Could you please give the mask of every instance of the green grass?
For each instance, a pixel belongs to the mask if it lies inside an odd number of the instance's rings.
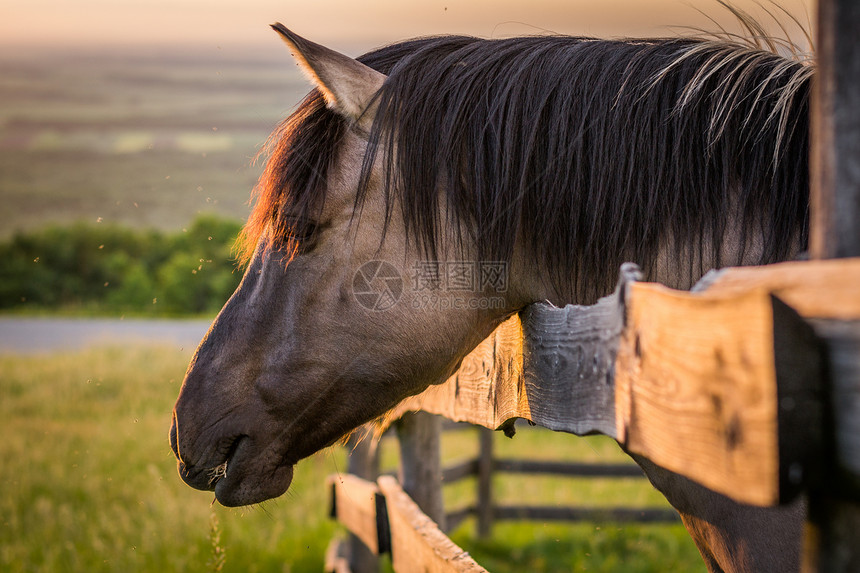
[[[299,464],[291,491],[280,499],[240,511],[212,505],[213,495],[192,490],[179,481],[166,437],[172,408],[189,355],[174,349],[142,346],[131,348],[106,348],[42,356],[0,356],[0,425],[5,440],[0,441],[0,484],[0,571],[320,571],[326,546],[339,527],[327,518],[327,490],[323,485],[325,476],[346,467],[342,450],[329,449]],[[696,550],[681,526],[619,526],[608,524],[553,524],[518,522],[497,522],[490,540],[474,538],[474,523],[467,519],[451,537],[492,572],[704,570]],[[574,480],[561,478],[496,475],[494,489],[502,503],[655,505],[666,502],[643,480]],[[558,459],[584,459],[607,462],[626,459],[612,441],[525,429],[512,440],[496,434],[496,452],[498,456]],[[446,433],[442,444],[447,461],[474,455],[478,443],[473,431]],[[474,479],[445,488],[446,502],[451,508],[469,504],[474,498]],[[386,439],[383,444],[383,467],[396,467],[396,442]]]
[[[212,495],[192,490],[179,481],[167,439],[171,411],[189,355],[170,349],[146,348],[97,350],[46,357],[0,357],[0,420],[4,438],[0,444],[0,481],[4,489],[0,501],[0,571],[209,571],[212,554],[210,514],[217,514],[225,560],[223,571],[320,571],[325,548],[336,527],[326,517],[326,493],[319,480],[344,464],[336,461],[343,453],[324,452],[304,463],[296,474],[294,493],[254,508],[239,510],[211,507]]]

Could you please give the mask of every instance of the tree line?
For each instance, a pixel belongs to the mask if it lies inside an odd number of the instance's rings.
[[[188,228],[175,232],[134,229],[116,225],[79,223],[67,226],[52,226],[41,230],[18,233],[0,245],[0,309],[11,311],[49,311],[166,316],[212,313],[220,309],[238,285],[243,272],[237,268],[232,248],[241,226],[239,222],[202,214]]]

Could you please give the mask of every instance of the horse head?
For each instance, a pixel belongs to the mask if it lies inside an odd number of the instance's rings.
[[[387,76],[353,59],[294,35],[280,24],[275,27],[325,101],[314,113],[336,124],[331,156],[323,159],[314,189],[282,189],[277,171],[283,168],[275,154],[268,162],[269,196],[258,197],[256,231],[246,233],[255,244],[242,282],[216,318],[191,361],[174,409],[170,440],[183,481],[197,489],[214,490],[218,502],[228,506],[251,504],[282,495],[289,487],[296,462],[333,443],[358,426],[381,415],[409,395],[448,378],[468,352],[514,309],[512,290],[478,278],[475,257],[467,246],[446,250],[440,243],[431,260],[418,243],[408,241],[399,204],[383,194],[386,149],[370,167],[365,166],[377,95]],[[449,262],[463,265],[457,298],[440,300],[436,288]],[[319,160],[302,156],[300,138],[293,132],[282,134],[284,154],[303,162]],[[495,295],[493,304],[475,304],[490,291]],[[452,224],[441,205],[439,221]]]
[[[533,301],[586,304],[611,291],[621,263],[638,262],[649,279],[686,289],[709,268],[741,264],[762,264],[790,258],[806,244],[808,229],[808,98],[812,68],[777,55],[731,43],[699,39],[616,41],[549,36],[487,40],[454,36],[410,40],[353,60],[275,26],[316,88],[277,132],[245,233],[248,268],[241,284],[219,315],[191,361],[176,405],[170,439],[184,481],[197,488],[212,490],[224,505],[249,504],[280,495],[288,488],[295,463],[454,372],[462,358],[507,316]]]

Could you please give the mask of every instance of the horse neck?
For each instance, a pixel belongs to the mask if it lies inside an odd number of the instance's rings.
[[[708,270],[732,266],[748,266],[774,262],[766,259],[764,233],[758,225],[744,226],[738,209],[733,205],[727,207],[731,214],[721,235],[718,252],[714,251],[711,237],[693,237],[678,241],[667,232],[657,246],[657,251],[652,264],[646,266],[640,261],[628,261],[638,263],[643,271],[643,280],[660,283],[674,289],[689,290]],[[582,300],[574,291],[570,284],[563,284],[553,277],[581,273],[575,262],[561,271],[543,267],[544,257],[532,252],[524,244],[518,244],[511,262],[511,282],[510,297],[514,304],[523,305],[541,301],[550,302],[558,306],[569,304],[593,304],[595,300]],[[787,260],[797,257],[803,249],[803,244],[799,231],[794,236],[785,238],[791,245]],[[602,285],[600,297],[610,294],[615,284]]]

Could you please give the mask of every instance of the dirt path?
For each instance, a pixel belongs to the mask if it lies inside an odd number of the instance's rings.
[[[0,317],[0,353],[9,354],[34,353],[78,349],[101,344],[154,343],[170,345],[191,352],[201,340],[212,320],[128,319],[105,319]]]

